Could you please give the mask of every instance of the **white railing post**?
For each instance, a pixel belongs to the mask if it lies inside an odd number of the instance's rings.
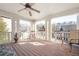
[[[11,41],[11,32],[0,32],[0,36],[2,36],[2,39],[0,43],[10,43]]]

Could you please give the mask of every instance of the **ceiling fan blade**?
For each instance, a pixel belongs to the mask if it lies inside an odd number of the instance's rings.
[[[25,6],[25,4],[21,3],[20,4],[20,5]]]
[[[40,11],[33,8],[30,8],[30,9],[39,13],[40,13]]]
[[[1,17],[11,19],[8,17],[4,16],[0,16]]]
[[[30,12],[29,10],[29,15],[32,16],[31,10]]]
[[[31,7],[32,5],[33,7],[34,3],[29,3]]]
[[[19,10],[17,11],[19,12],[26,9],[27,8],[24,8]]]

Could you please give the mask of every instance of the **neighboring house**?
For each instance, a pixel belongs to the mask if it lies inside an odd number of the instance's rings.
[[[60,30],[62,27],[63,31],[67,31],[67,32],[71,31],[76,30],[77,27],[75,22],[69,22],[67,23],[59,23],[55,24],[54,28],[56,28],[53,30],[57,31],[61,31]]]
[[[54,30],[53,32],[55,33],[52,34],[55,39],[61,39],[68,40],[69,36],[69,32],[72,31],[76,30],[77,27],[75,22],[70,22],[66,23],[65,22],[61,23],[58,23],[53,26]]]

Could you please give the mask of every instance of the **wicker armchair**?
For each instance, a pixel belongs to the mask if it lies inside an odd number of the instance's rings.
[[[72,44],[78,44],[79,42],[79,31],[77,30],[75,31],[70,31],[70,41],[68,41]]]
[[[72,50],[72,44],[76,44],[79,45],[79,30],[74,30],[76,31],[70,31],[70,37],[69,41],[68,41],[71,47]]]

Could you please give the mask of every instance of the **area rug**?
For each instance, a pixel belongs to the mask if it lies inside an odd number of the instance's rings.
[[[0,45],[0,56],[16,56],[16,53],[12,47],[9,47],[5,45]]]

